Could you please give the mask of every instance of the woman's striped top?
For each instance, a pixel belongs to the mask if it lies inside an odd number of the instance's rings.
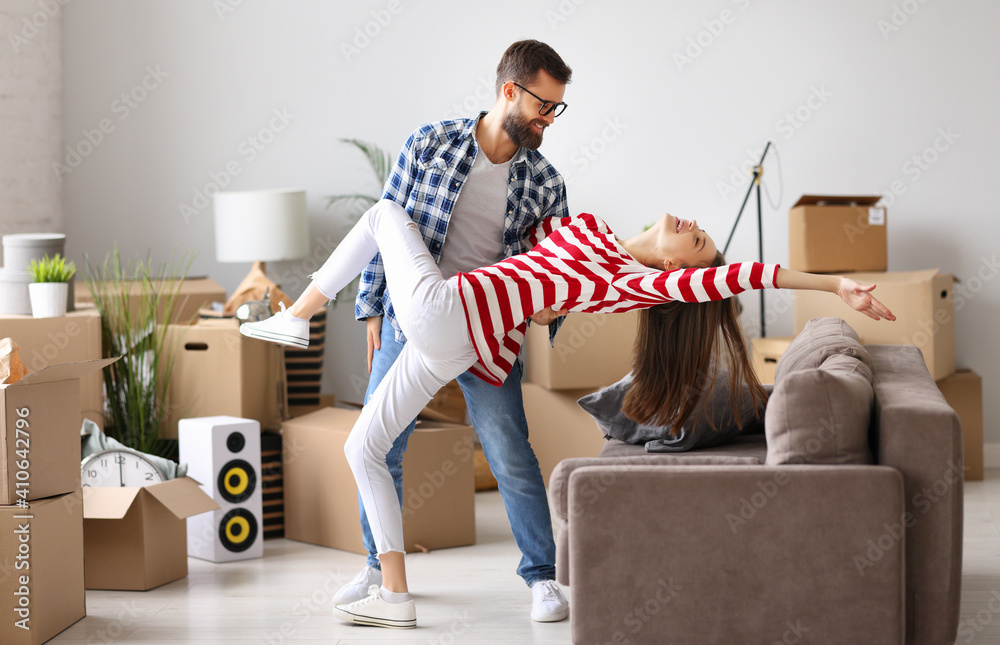
[[[778,288],[774,281],[778,265],[747,262],[711,268],[662,271],[642,265],[618,243],[613,233],[602,220],[589,213],[570,217],[545,219],[533,232],[528,241],[533,247],[530,251],[510,257],[496,264],[459,274],[459,288],[467,319],[470,336],[480,360],[471,369],[477,376],[494,385],[502,385],[513,366],[523,341],[529,316],[547,307],[575,312],[612,313],[647,308],[670,301],[699,302],[728,298],[749,289]]]

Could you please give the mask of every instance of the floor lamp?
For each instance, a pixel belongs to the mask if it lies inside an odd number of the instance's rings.
[[[773,142],[768,141],[758,163],[752,170],[752,180],[745,195],[738,214],[725,245],[723,252],[724,256],[727,252],[751,193],[756,189],[758,244],[758,262],[763,262],[762,210],[761,205],[761,181],[763,170],[763,162]],[[762,337],[766,337],[764,302],[764,291],[759,289],[760,328]]]

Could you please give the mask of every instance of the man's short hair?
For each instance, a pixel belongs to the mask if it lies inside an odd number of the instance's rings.
[[[496,91],[498,96],[503,83],[511,81],[524,85],[530,84],[535,78],[539,70],[543,70],[560,83],[567,84],[571,81],[572,70],[550,46],[537,40],[522,40],[514,43],[505,51],[497,68]]]

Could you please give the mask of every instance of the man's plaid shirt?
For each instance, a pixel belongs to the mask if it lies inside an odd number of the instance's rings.
[[[386,183],[382,197],[399,203],[417,224],[428,248],[436,262],[440,261],[450,216],[479,150],[474,134],[482,113],[477,117],[432,123],[419,128],[408,138]],[[544,218],[568,216],[565,183],[557,170],[537,151],[520,148],[513,159],[508,185],[503,245],[505,258],[530,250],[525,238]],[[386,287],[381,256],[377,255],[362,273],[356,304],[357,320],[383,315],[394,326],[397,341],[403,340]]]

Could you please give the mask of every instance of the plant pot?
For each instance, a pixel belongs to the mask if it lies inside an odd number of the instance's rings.
[[[32,283],[28,285],[33,318],[44,318],[65,316],[67,311],[68,283],[64,283],[50,282],[46,283]]]

